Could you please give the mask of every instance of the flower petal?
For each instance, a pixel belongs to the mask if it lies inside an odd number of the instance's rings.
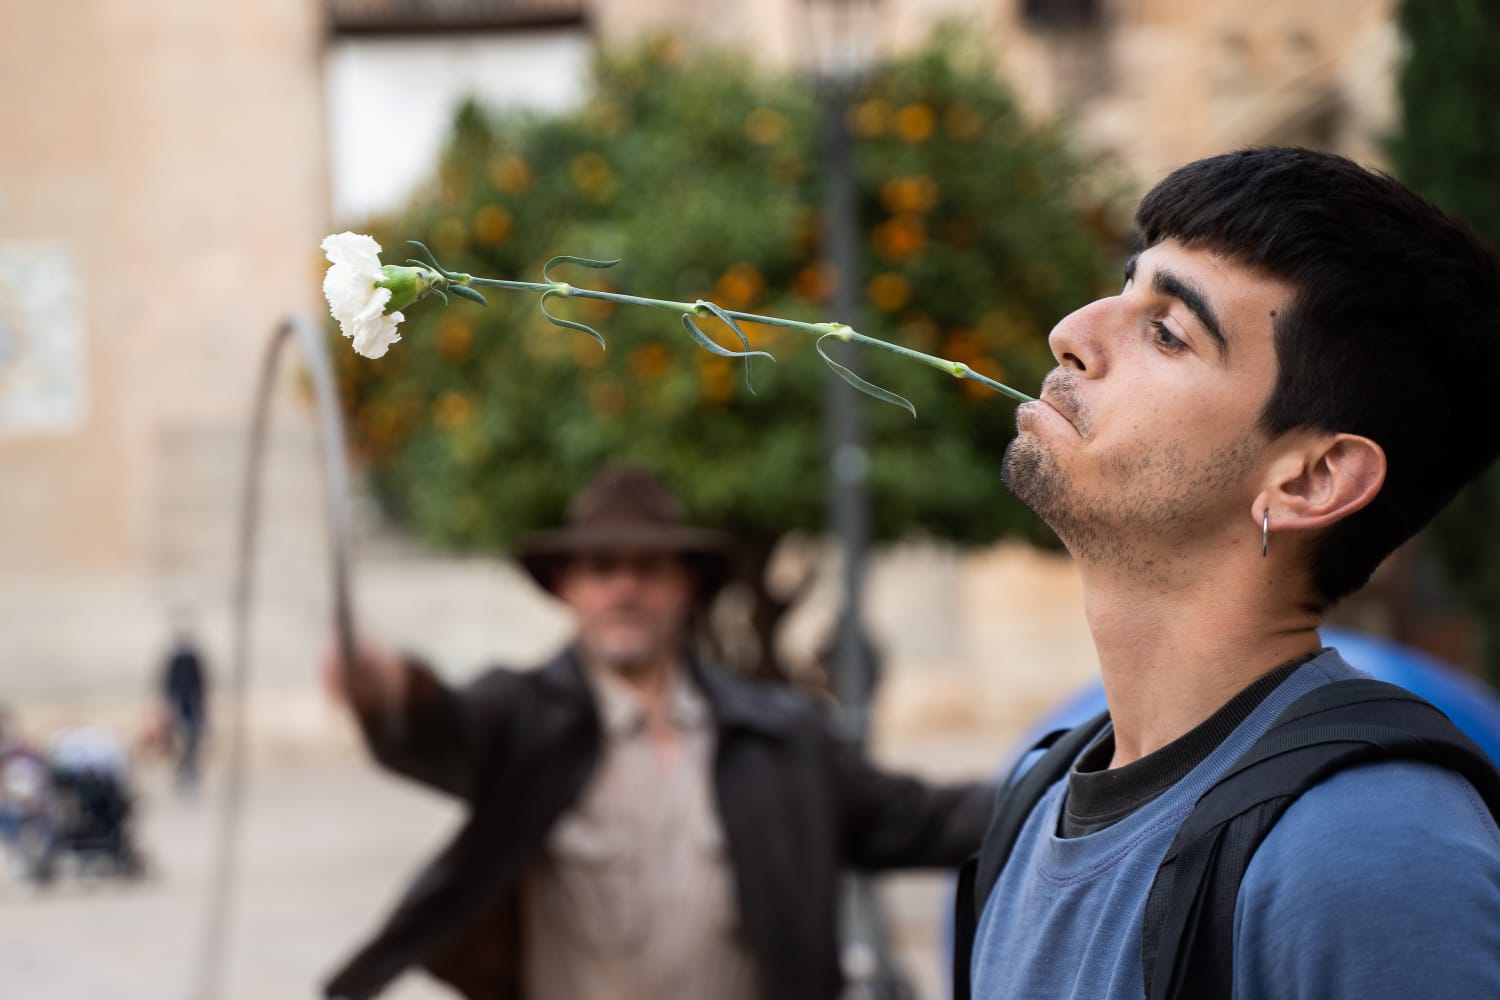
[[[370,317],[362,317],[356,322],[353,337],[355,352],[372,359],[382,357],[387,351],[390,345],[400,340],[398,325],[405,319],[401,311],[388,314],[378,313]]]
[[[323,290],[330,307],[331,315],[341,323],[346,323],[367,309],[379,292],[386,292],[381,304],[389,300],[389,290],[375,288],[374,279],[342,264],[335,264],[327,271],[323,284]]]
[[[384,279],[378,256],[380,248],[378,243],[368,235],[345,232],[326,237],[321,245],[332,264],[325,276],[323,290],[332,314],[348,332],[348,326],[378,299],[380,310],[390,300],[390,291],[375,289],[375,283]]]
[[[399,341],[398,326],[405,318],[401,312],[385,314],[384,309],[390,298],[391,290],[382,288],[376,290],[364,309],[340,324],[343,334],[353,340],[353,347],[357,353],[370,358],[379,358],[385,354],[390,344]]]
[[[376,281],[381,273],[381,264],[379,259],[380,245],[370,235],[347,232],[327,236],[320,245],[333,265],[345,265],[360,273],[371,275]]]

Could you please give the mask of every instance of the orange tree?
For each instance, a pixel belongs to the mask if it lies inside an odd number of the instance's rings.
[[[747,326],[754,347],[772,351],[779,363],[756,362],[754,395],[747,391],[737,363],[697,349],[670,315],[581,299],[548,303],[558,314],[598,327],[610,346],[546,323],[533,296],[486,290],[491,304],[412,309],[399,347],[375,362],[338,350],[354,443],[390,516],[422,537],[450,547],[502,551],[520,534],[559,521],[570,494],[608,457],[636,458],[659,470],[680,494],[695,521],[733,533],[744,546],[758,639],[748,667],[769,669],[770,639],[787,600],[765,587],[765,567],[779,539],[789,531],[817,532],[825,519],[825,452],[819,415],[828,372],[802,333]],[[624,259],[613,271],[555,269],[554,277],[577,284],[810,320],[827,320],[832,271],[822,257],[817,110],[805,83],[759,74],[725,56],[687,57],[674,41],[663,40],[597,62],[590,99],[576,112],[550,117],[462,108],[433,180],[398,214],[367,223],[390,261],[409,255],[404,240],[421,240],[453,271],[538,281],[542,263],[555,254]],[[1045,335],[1054,320],[1119,280],[1114,212],[1095,172],[1055,132],[1026,122],[992,70],[942,41],[874,73],[852,103],[862,236],[860,331],[949,358],[1033,393],[1052,364]],[[998,465],[1014,429],[1014,405],[985,388],[871,350],[862,355],[864,376],[914,401],[918,416],[866,399],[873,529],[879,539],[920,533],[969,546],[1012,535],[1050,543],[1046,529],[1003,490]]]

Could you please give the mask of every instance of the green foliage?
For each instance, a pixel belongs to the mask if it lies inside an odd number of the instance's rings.
[[[1500,88],[1500,59],[1495,58],[1496,39],[1500,37],[1500,7],[1487,0],[1451,0],[1442,4],[1407,0],[1400,5],[1399,19],[1409,47],[1398,79],[1402,106],[1401,131],[1391,146],[1395,165],[1402,179],[1491,238],[1500,237],[1500,200],[1493,196],[1493,178],[1500,174],[1500,119],[1489,99]]]
[[[1500,89],[1500,59],[1495,58],[1495,40],[1500,37],[1500,7],[1490,0],[1451,0],[1442,4],[1425,0],[1403,0],[1398,17],[1408,45],[1399,83],[1402,106],[1400,132],[1390,146],[1397,174],[1410,185],[1473,226],[1496,246],[1500,246],[1500,200],[1494,195],[1494,178],[1500,175],[1500,121],[1490,101]],[[1483,663],[1490,678],[1500,684],[1500,468],[1494,468],[1439,517],[1431,534],[1440,557],[1476,616],[1484,635]]]
[[[662,471],[697,520],[761,542],[792,530],[820,531],[826,511],[820,404],[829,376],[809,336],[772,327],[746,326],[754,348],[771,350],[779,363],[754,362],[755,396],[746,390],[739,365],[698,348],[671,314],[579,299],[548,301],[549,309],[602,330],[609,348],[545,322],[534,295],[487,289],[490,306],[423,304],[409,311],[401,344],[375,363],[338,351],[355,440],[387,509],[425,538],[465,548],[503,549],[519,534],[559,521],[568,497],[608,457],[636,457]],[[677,43],[665,40],[597,62],[592,96],[579,111],[554,118],[462,108],[435,178],[399,215],[369,224],[388,262],[410,256],[404,240],[421,239],[451,269],[488,277],[540,280],[542,262],[555,253],[624,260],[611,272],[558,266],[553,277],[576,284],[809,320],[828,320],[829,273],[821,258],[817,103],[807,84],[758,74],[730,57],[685,56]],[[1095,176],[1055,133],[1027,124],[990,68],[964,60],[945,42],[879,71],[852,102],[864,254],[859,331],[954,359],[1033,393],[1052,362],[1044,337],[1055,319],[1119,281],[1112,211]],[[859,357],[864,376],[914,401],[919,417],[866,399],[875,533],[884,539],[921,530],[968,545],[1012,533],[1046,541],[1046,529],[1003,490],[999,460],[1014,430],[1014,404],[987,389],[872,350]],[[722,325],[701,324],[724,344],[736,343]]]

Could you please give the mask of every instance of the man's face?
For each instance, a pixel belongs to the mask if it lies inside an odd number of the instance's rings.
[[[585,553],[572,558],[559,572],[554,582],[556,593],[570,606],[577,622],[581,645],[593,660],[609,668],[629,672],[645,669],[676,652],[683,638],[694,595],[694,578],[682,559],[674,554],[623,549]]]
[[[1217,545],[1216,532],[1248,516],[1267,442],[1255,424],[1277,376],[1273,323],[1293,300],[1290,286],[1214,255],[1167,241],[1144,251],[1130,263],[1121,293],[1089,304],[1059,322],[1048,341],[1059,366],[1045,379],[1040,401],[1020,407],[1017,418],[1018,435],[1005,455],[1004,476],[1011,491],[1050,524],[1078,559],[1147,573],[1191,552],[1193,545]]]

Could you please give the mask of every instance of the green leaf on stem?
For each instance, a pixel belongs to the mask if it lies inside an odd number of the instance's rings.
[[[548,310],[545,304],[547,298],[556,295],[561,296],[562,294],[554,289],[550,289],[542,293],[540,301],[540,308],[546,318],[555,325],[579,331],[588,334],[598,342],[602,349],[607,350],[606,340],[594,329],[584,324],[556,316]]]
[[[449,291],[458,296],[464,298],[482,305],[487,305],[487,301],[481,293],[468,286],[454,283],[448,286]]]
[[[722,357],[736,359],[744,359],[756,356],[760,356],[775,360],[773,356],[767,352],[759,350],[736,351],[726,348],[709,338],[693,321],[690,315],[685,314],[681,317],[685,327],[695,342],[712,353]]]
[[[757,355],[766,357],[775,362],[774,356],[767,352],[761,351],[752,351],[750,343],[748,338],[734,318],[721,307],[714,303],[704,300],[699,300],[698,304],[705,308],[728,327],[737,336],[744,348],[744,372],[746,386],[752,395],[756,394],[751,381],[750,358]]]
[[[915,418],[916,410],[913,404],[907,399],[871,383],[837,362],[826,353],[823,342],[830,338],[841,339],[839,335],[830,333],[820,337],[816,343],[817,351],[824,361],[847,382],[858,390],[884,402],[890,403],[906,410]]]
[[[551,258],[543,267],[544,280],[551,282],[555,280],[550,275],[550,270],[553,266],[561,264],[571,264],[594,269],[608,269],[620,263],[621,259],[602,260],[577,257],[564,255]]]
[[[437,261],[431,250],[422,242],[414,240],[408,240],[407,243],[416,247],[420,250],[425,257],[428,264],[440,274],[445,277],[450,279],[454,277],[454,273],[447,270],[440,265]]]

